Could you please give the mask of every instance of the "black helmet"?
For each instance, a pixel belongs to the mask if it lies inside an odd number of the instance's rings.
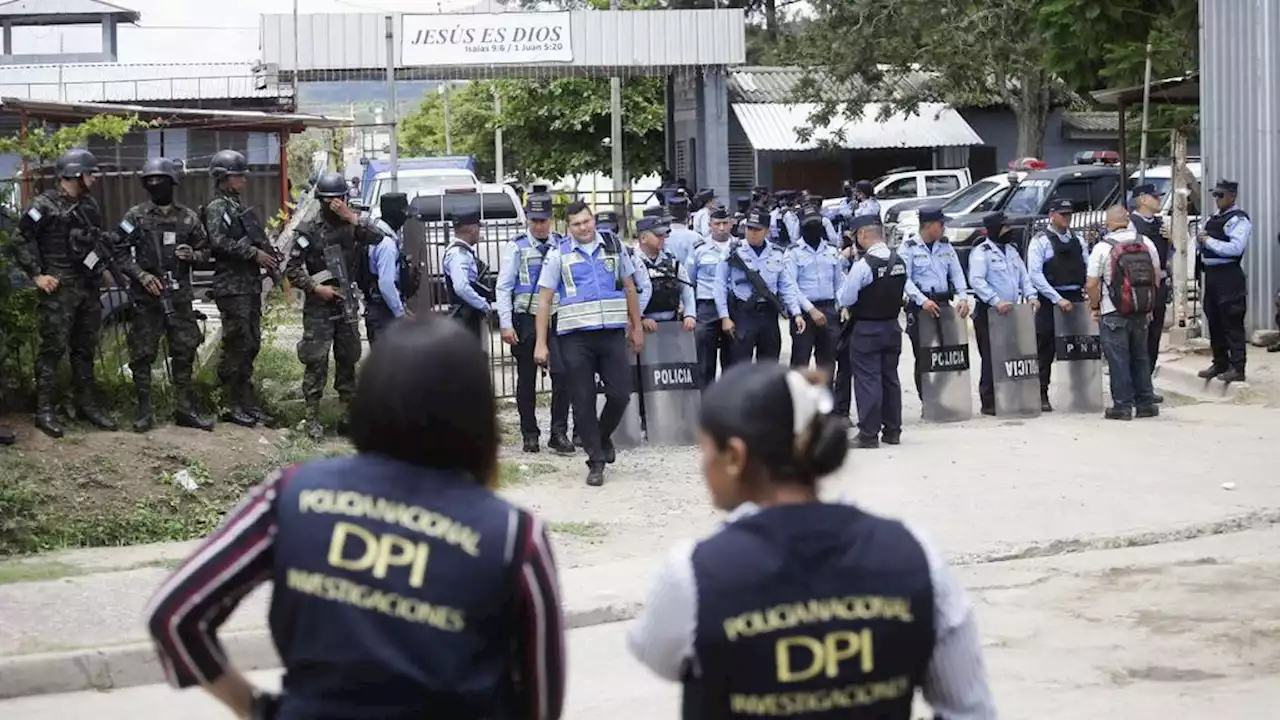
[[[248,171],[248,164],[244,155],[234,150],[221,150],[214,154],[210,162],[209,169],[210,176],[219,180],[229,176],[246,175]]]
[[[180,173],[178,167],[172,160],[164,158],[156,158],[147,161],[140,176],[144,181],[150,177],[169,177],[176,185],[180,180]]]
[[[348,197],[350,190],[347,180],[340,173],[330,172],[321,175],[317,181],[315,187],[315,196],[321,198]]]
[[[64,152],[57,161],[55,167],[60,178],[65,179],[78,178],[85,174],[97,174],[99,170],[96,158],[92,153],[85,149],[73,148]]]

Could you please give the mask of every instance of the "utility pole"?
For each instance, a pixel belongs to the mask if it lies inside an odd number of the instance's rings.
[[[296,113],[299,100],[299,81],[298,77],[299,69],[299,29],[298,0],[293,0],[292,7],[293,55],[293,69],[292,78],[293,108]]]
[[[617,203],[616,210],[619,214],[620,234],[624,236],[628,233],[630,211],[629,204],[626,200],[626,183],[623,165],[622,93],[621,77],[613,76],[610,80],[611,130],[612,169],[611,167],[613,197]],[[619,0],[610,0],[610,9],[615,12],[619,10]]]
[[[1173,149],[1172,188],[1174,194],[1171,224],[1171,239],[1175,252],[1173,258],[1173,296],[1174,320],[1170,332],[1170,345],[1182,345],[1188,338],[1199,337],[1199,318],[1188,312],[1188,250],[1190,243],[1188,220],[1188,199],[1191,189],[1186,181],[1190,174],[1187,167],[1187,137],[1184,131],[1174,130],[1172,136]]]
[[[445,144],[445,155],[452,155],[451,116],[451,85],[449,81],[446,81],[442,90],[444,102],[444,122]]]
[[[502,109],[500,96],[497,87],[493,85],[492,90],[494,111],[496,119],[494,133],[495,157],[495,183],[505,183],[503,136],[503,129],[501,123],[501,115]]]
[[[390,103],[389,111],[390,133],[390,183],[392,192],[398,192],[398,113],[394,53],[394,18],[389,13],[385,18],[385,25],[387,65],[386,69]]]
[[[1150,95],[1152,68],[1152,44],[1149,40],[1146,46],[1146,53],[1143,100],[1142,122],[1140,144],[1140,153],[1139,184],[1145,183],[1146,173],[1146,162],[1148,146]],[[1122,177],[1128,173],[1127,168],[1122,168]]]

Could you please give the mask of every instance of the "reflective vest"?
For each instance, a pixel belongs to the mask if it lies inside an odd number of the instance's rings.
[[[413,719],[426,717],[513,718],[520,715],[513,701],[510,654],[517,622],[508,607],[519,580],[513,558],[522,557],[522,549],[506,547],[512,537],[519,546],[523,533],[513,531],[518,510],[462,474],[421,468],[379,456],[357,455],[305,463],[287,477],[275,502],[278,528],[274,543],[274,589],[268,621],[286,673],[287,696],[281,717]]]
[[[514,242],[518,251],[516,281],[513,287],[513,312],[523,314],[536,314],[539,289],[538,284],[546,252],[554,245],[559,245],[561,239],[553,232],[541,251],[538,246],[526,232],[515,238]],[[555,315],[558,307],[558,296],[553,296],[551,313]]]
[[[685,672],[685,719],[784,717],[898,720],[910,719],[914,689],[921,684],[935,641],[933,592],[928,561],[920,544],[901,523],[867,514],[852,506],[816,503],[774,507],[734,522],[696,546],[691,557],[698,598],[693,661]]]
[[[561,277],[557,326],[557,333],[562,335],[578,331],[627,328],[628,312],[622,272],[622,248],[615,236],[604,235],[592,255],[587,255],[576,240],[571,237],[563,239],[560,244]]]

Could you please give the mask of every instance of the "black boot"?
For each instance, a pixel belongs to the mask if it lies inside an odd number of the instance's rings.
[[[604,459],[607,464],[611,464],[615,463],[617,455],[615,446],[611,439],[602,439],[601,448],[604,455]]]
[[[189,389],[185,387],[179,387],[177,391],[178,401],[173,417],[175,426],[212,432],[214,425],[213,421],[198,414],[196,410],[196,405]]]
[[[154,426],[154,414],[151,399],[150,388],[138,388],[137,393],[137,409],[132,428],[135,433],[145,433],[151,430]]]
[[[526,453],[536,453],[540,452],[540,438],[538,434],[527,434],[523,436],[522,451]]]
[[[587,486],[597,487],[602,486],[604,482],[604,465],[593,464],[588,466],[589,470],[586,479]]]
[[[324,430],[319,418],[319,412],[318,408],[308,408],[304,425],[304,430],[308,438],[315,442],[321,442],[324,438]]]
[[[76,410],[79,418],[101,430],[108,431],[118,431],[118,424],[113,418],[96,405],[92,398],[86,395],[77,402]]]
[[[13,430],[9,428],[0,426],[0,446],[6,446],[15,444],[16,440],[16,436]]]
[[[43,432],[48,436],[55,439],[61,438],[65,435],[65,430],[58,422],[54,413],[50,407],[37,411],[34,421],[35,427]]]
[[[1053,408],[1051,404],[1047,394],[1041,394],[1041,408],[1042,412],[1052,412]]]
[[[1198,373],[1198,377],[1204,379],[1212,379],[1226,372],[1228,370],[1215,364]]]
[[[547,446],[556,453],[567,456],[575,454],[576,450],[574,443],[570,441],[564,432],[552,433]]]
[[[270,429],[274,429],[278,427],[277,423],[274,417],[264,410],[260,404],[255,400],[252,387],[246,387],[243,394],[241,406],[245,413],[252,417],[257,422]]]
[[[1230,368],[1218,376],[1217,379],[1228,384],[1234,382],[1242,382],[1246,380],[1245,372],[1241,369],[1237,368]]]
[[[238,405],[234,405],[222,414],[222,420],[247,428],[254,428],[257,424],[257,420]]]

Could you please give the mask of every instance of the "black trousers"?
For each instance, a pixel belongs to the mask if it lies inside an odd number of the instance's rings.
[[[395,319],[393,314],[383,301],[379,299],[366,299],[365,306],[365,321],[367,338],[371,346],[376,339]]]
[[[730,364],[757,362],[778,362],[781,351],[781,337],[778,313],[767,303],[754,304],[740,303],[730,310],[735,326],[732,339],[730,358]]]
[[[512,317],[513,327],[517,337],[517,344],[511,347],[511,352],[516,362],[516,402],[519,416],[522,437],[540,437],[536,415],[536,397],[538,376],[541,371],[534,361],[534,351],[536,344],[535,315],[515,312]],[[572,402],[570,384],[566,378],[565,367],[553,317],[548,333],[549,371],[551,382],[551,435],[568,434],[568,418]]]
[[[575,429],[581,438],[588,466],[604,467],[605,462],[604,447],[611,442],[611,436],[621,421],[633,391],[634,376],[623,329],[583,330],[559,336],[558,341],[571,390]],[[606,403],[597,417],[596,411],[596,375],[605,388]]]
[[[1056,354],[1055,315],[1056,304],[1041,294],[1035,317],[1036,344],[1039,367],[1040,390],[1042,398],[1047,396],[1051,380],[1052,366]],[[1083,290],[1061,290],[1057,292],[1064,298],[1075,303],[1083,301]]]
[[[717,377],[717,362],[721,373],[730,364],[731,338],[721,330],[721,322],[713,300],[698,300],[696,304],[697,327],[695,332],[701,387],[705,390]]]
[[[877,439],[882,432],[889,437],[901,433],[902,414],[901,391],[898,369],[902,343],[901,339],[902,331],[897,319],[889,320],[859,320],[849,341],[850,355],[855,383],[854,388],[857,404],[859,436],[868,439]]]
[[[1157,294],[1156,303],[1147,330],[1147,336],[1148,356],[1153,372],[1155,368],[1161,340],[1164,328],[1171,289],[1170,281],[1167,276],[1163,281]],[[1165,268],[1161,270],[1167,273],[1169,269]]]
[[[981,360],[980,365],[979,391],[981,408],[990,409],[994,408],[994,388],[993,384],[990,343],[989,321],[988,314],[990,306],[983,302],[976,301],[973,317],[975,336]]]
[[[1232,263],[1204,267],[1204,307],[1210,338],[1214,366],[1222,370],[1233,368],[1243,372],[1246,364],[1246,340],[1244,327],[1247,299],[1246,279],[1240,263]]]
[[[805,332],[792,336],[792,348],[790,362],[791,368],[808,368],[811,356],[817,367],[826,369],[834,374],[836,355],[836,346],[839,342],[840,328],[839,315],[834,300],[814,301],[814,307],[822,312],[828,322],[824,327],[818,327],[807,314],[805,315],[806,327]]]

